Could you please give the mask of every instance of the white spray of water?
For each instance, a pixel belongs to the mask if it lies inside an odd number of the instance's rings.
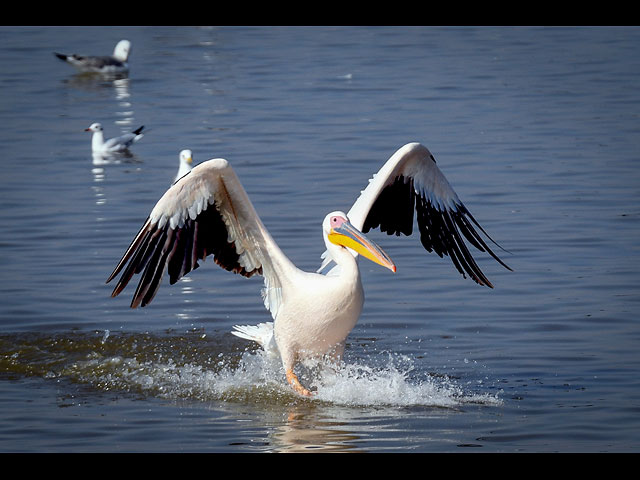
[[[118,357],[91,360],[80,370],[94,378],[88,380],[105,388],[124,388],[146,392],[151,395],[175,399],[247,401],[254,403],[285,402],[298,401],[297,396],[286,383],[280,361],[258,351],[243,353],[239,363],[230,366],[222,355],[218,367],[214,370],[191,364],[177,365],[171,361],[139,363],[135,360]],[[345,362],[339,366],[307,363],[305,367],[304,382],[316,392],[310,401],[317,401],[346,406],[420,406],[453,408],[466,404],[501,405],[501,401],[497,396],[465,392],[454,380],[441,376],[421,375],[414,370],[411,360],[405,357],[389,355],[380,366],[373,367],[361,361],[354,363]]]

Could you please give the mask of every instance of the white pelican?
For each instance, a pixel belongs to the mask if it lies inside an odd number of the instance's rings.
[[[132,132],[106,140],[104,140],[103,128],[100,123],[94,123],[84,130],[86,131],[93,132],[92,139],[92,153],[107,153],[122,152],[126,150],[135,142],[141,139],[145,135],[141,133],[144,127],[142,126]]]
[[[128,59],[131,49],[131,43],[127,40],[121,40],[116,46],[112,56],[86,56],[74,54],[68,55],[54,52],[55,56],[75,67],[82,72],[105,73],[125,73],[129,70]]]
[[[480,285],[492,286],[470,254],[463,237],[479,250],[488,253],[502,265],[509,269],[489,248],[473,227],[472,222],[484,233],[448,183],[428,149],[419,143],[410,143],[399,149],[373,178],[346,215],[338,211],[327,214],[321,226],[326,249],[323,267],[315,273],[301,271],[285,256],[264,226],[236,175],[227,160],[217,158],[201,163],[177,182],[161,197],[109,278],[107,283],[124,270],[111,296],[119,295],[135,273],[143,272],[131,303],[132,308],[152,302],[166,270],[171,284],[198,266],[197,262],[210,255],[223,269],[248,277],[258,273],[264,277],[263,301],[274,320],[270,327],[290,385],[300,394],[307,396],[312,393],[300,383],[293,369],[297,362],[307,357],[330,355],[340,358],[348,335],[355,325],[362,310],[364,296],[357,261],[360,254],[395,272],[396,267],[388,256],[362,233],[377,227],[389,234],[412,234],[415,209],[422,244],[429,251],[449,256],[460,273],[467,274]],[[239,335],[265,343],[273,339],[268,337],[260,339],[258,334],[270,331],[259,327],[235,327]],[[317,273],[332,261],[338,265],[327,274]]]
[[[174,179],[174,183],[178,181],[182,177],[192,170],[192,153],[190,149],[185,149],[180,152],[179,157],[179,169]]]

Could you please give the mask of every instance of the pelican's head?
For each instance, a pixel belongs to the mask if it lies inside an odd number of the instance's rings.
[[[103,130],[102,125],[99,123],[94,123],[84,130],[87,131],[96,132],[101,131]]]
[[[130,53],[131,45],[130,41],[126,40],[122,40],[115,46],[113,57],[122,62],[126,62]]]
[[[343,248],[349,248],[372,261],[381,265],[395,272],[396,268],[394,263],[390,258],[380,247],[370,240],[359,230],[350,223],[346,215],[343,212],[335,211],[326,216],[323,222],[323,231],[326,239],[332,244],[337,245]]]
[[[179,157],[181,162],[187,164],[187,165],[191,165],[193,160],[192,159],[192,154],[191,150],[187,149],[181,151]]]

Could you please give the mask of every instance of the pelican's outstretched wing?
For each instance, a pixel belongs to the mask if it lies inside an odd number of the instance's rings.
[[[264,301],[274,318],[280,301],[280,284],[277,276],[281,268],[293,268],[291,263],[281,251],[264,226],[231,166],[223,159],[212,159],[197,166],[169,188],[156,205],[109,278],[107,284],[123,270],[122,274],[111,295],[117,296],[126,286],[134,274],[142,273],[139,283],[132,300],[131,307],[146,306],[154,297],[167,270],[171,285],[198,266],[198,260],[203,260],[209,255],[213,255],[214,261],[226,270],[249,277],[255,274],[262,274],[265,280]]]
[[[347,214],[352,224],[366,233],[372,228],[379,228],[390,235],[411,235],[413,231],[415,210],[422,245],[429,252],[435,251],[439,256],[448,255],[461,275],[467,274],[480,285],[493,286],[478,266],[465,243],[464,238],[481,252],[486,252],[507,269],[511,270],[488,246],[475,229],[473,224],[495,244],[465,207],[436,164],[434,157],[428,149],[419,143],[410,143],[399,149],[373,177]],[[332,260],[326,256],[320,270]]]

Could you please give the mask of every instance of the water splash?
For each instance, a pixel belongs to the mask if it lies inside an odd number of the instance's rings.
[[[314,400],[347,406],[391,406],[410,407],[415,406],[455,408],[465,404],[474,403],[490,405],[498,405],[502,402],[495,396],[483,394],[466,393],[454,380],[446,376],[434,375],[416,368],[412,359],[402,355],[395,355],[388,353],[380,362],[380,356],[351,359],[337,365],[308,361],[305,365],[305,371],[302,377],[307,385],[315,391]]]
[[[406,359],[399,363],[391,356],[386,366],[375,368],[365,364],[343,364],[337,367],[313,362],[307,362],[302,379],[316,392],[311,400],[299,398],[286,384],[282,367],[279,361],[261,351],[243,353],[239,362],[228,362],[222,355],[216,369],[192,363],[180,365],[169,359],[164,364],[153,361],[141,363],[134,359],[117,357],[88,360],[82,364],[74,364],[75,375],[79,375],[82,380],[106,389],[128,389],[168,399],[189,399],[201,401],[218,400],[236,402],[288,404],[292,402],[316,401],[344,406],[417,406],[454,408],[469,403],[496,405],[501,403],[497,397],[481,394],[468,394],[450,378],[433,376],[425,374],[422,379],[411,378],[411,370],[406,368]]]
[[[102,391],[123,391],[172,400],[186,399],[200,402],[217,401],[271,405],[287,405],[298,402],[315,402],[343,406],[414,406],[456,408],[466,404],[501,405],[501,400],[497,396],[465,392],[455,379],[426,372],[407,356],[389,354],[350,359],[339,365],[307,361],[301,368],[300,377],[316,394],[310,399],[303,399],[293,392],[286,383],[281,362],[259,350],[240,348],[234,337],[230,335],[211,340],[211,336],[201,334],[158,336],[146,334],[127,334],[96,332],[89,335],[64,335],[52,338],[33,334],[26,337],[0,338],[0,371],[40,376],[44,378],[63,378],[90,385]]]

